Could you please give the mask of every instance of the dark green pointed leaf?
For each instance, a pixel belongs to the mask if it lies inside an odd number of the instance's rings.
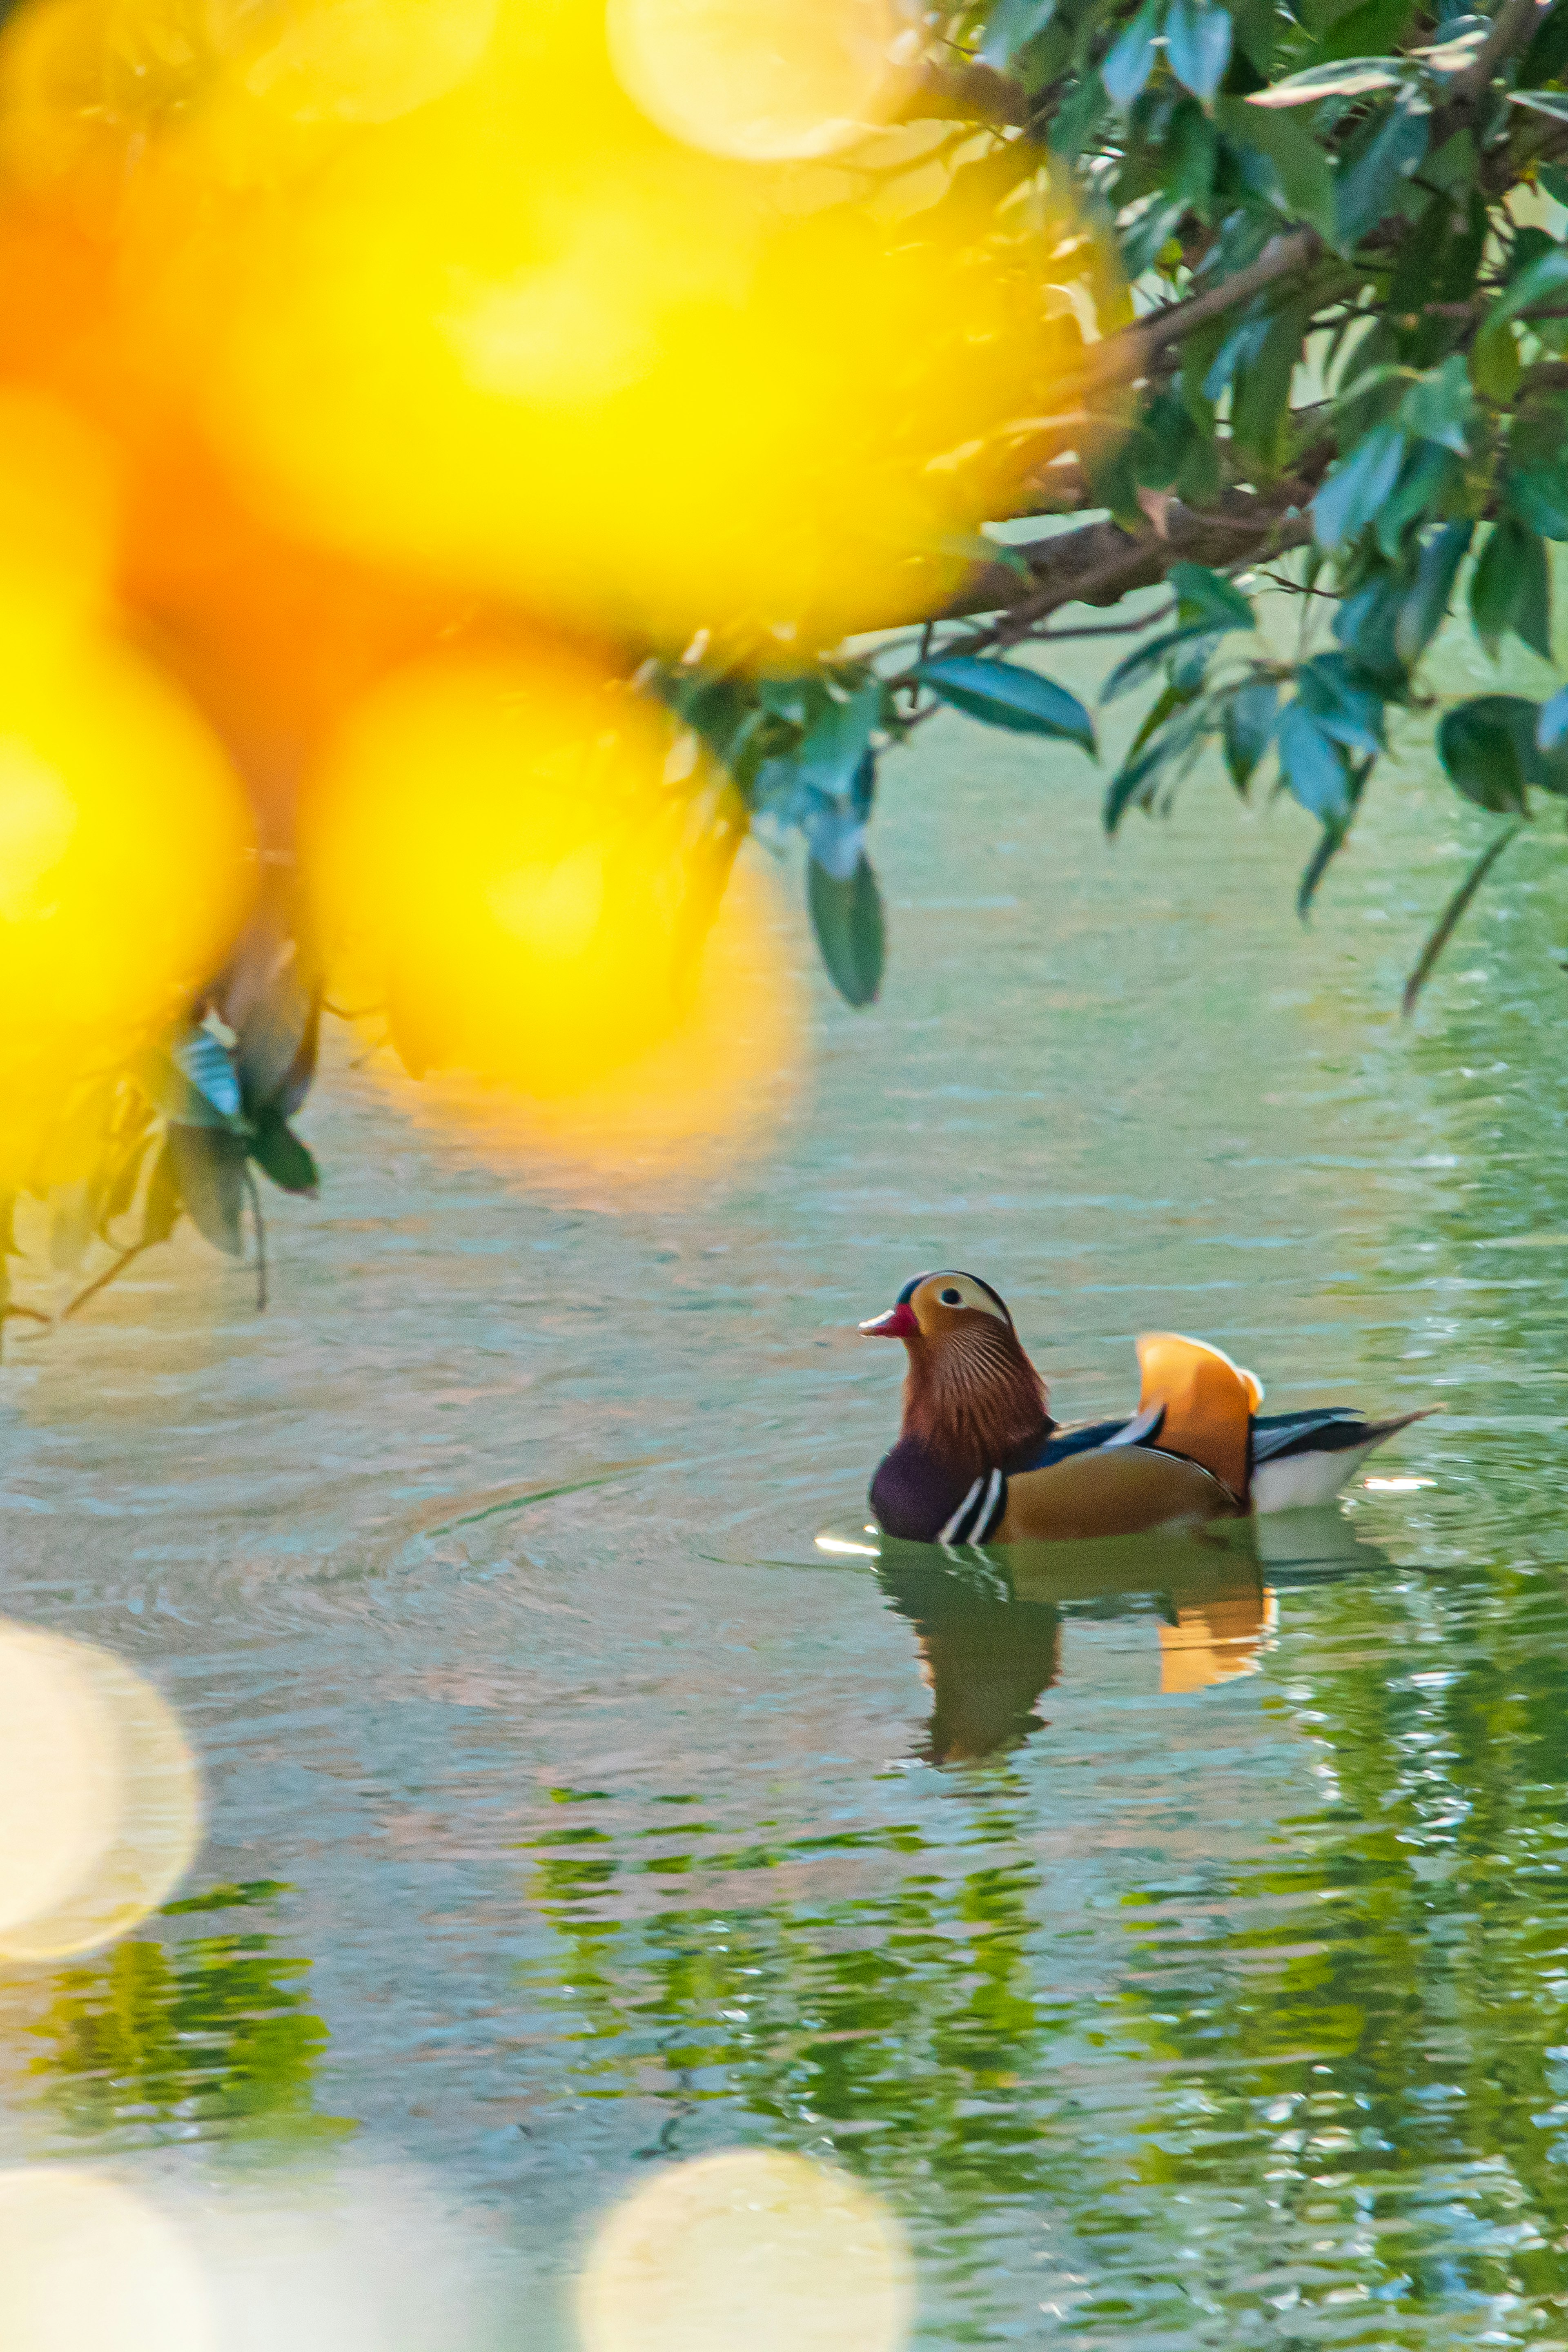
[[[808,904],[824,963],[837,991],[851,1006],[863,1007],[877,999],[885,961],[885,924],[879,891],[869,861],[862,855],[852,876],[847,880],[837,878],[813,858],[806,863]]]
[[[1246,100],[1222,97],[1216,101],[1215,117],[1226,137],[1262,154],[1272,168],[1282,202],[1289,215],[1311,226],[1327,240],[1332,237],[1334,223],[1332,171],[1328,156],[1302,119],[1288,111],[1260,110]]]
[[[1298,690],[1321,731],[1347,749],[1374,759],[1384,746],[1384,697],[1366,682],[1353,675],[1343,653],[1324,654],[1300,666],[1297,672]]]
[[[1295,369],[1301,357],[1304,317],[1300,310],[1288,304],[1273,314],[1258,354],[1237,371],[1232,403],[1232,433],[1237,454],[1251,459],[1265,477],[1279,472],[1286,455],[1285,435]]]
[[[1182,561],[1170,566],[1167,582],[1177,596],[1183,623],[1204,623],[1212,627],[1250,629],[1256,625],[1251,602],[1240,588],[1209,567]]]
[[[1347,253],[1393,210],[1405,184],[1425,159],[1429,135],[1429,111],[1425,101],[1403,97],[1363,147],[1340,164],[1335,182],[1335,245]]]
[[[1382,423],[1364,434],[1329,476],[1313,501],[1314,531],[1319,543],[1331,553],[1352,540],[1376,515],[1381,503],[1393,493],[1402,469],[1406,446],[1404,435],[1393,423]]]
[[[1468,454],[1469,430],[1475,415],[1475,402],[1464,358],[1454,353],[1438,368],[1423,375],[1407,392],[1400,408],[1399,423],[1412,438],[1438,444],[1462,457]]]
[[[275,1184],[289,1192],[314,1195],[319,1186],[319,1172],[311,1153],[278,1112],[268,1111],[259,1118],[249,1144],[250,1156]]]
[[[1255,771],[1272,741],[1278,717],[1278,689],[1271,679],[1252,678],[1226,698],[1223,715],[1223,742],[1227,768],[1237,791],[1245,794]]]
[[[1444,767],[1456,789],[1478,805],[1499,814],[1522,815],[1527,813],[1527,786],[1535,743],[1538,707],[1521,697],[1489,695],[1473,698],[1445,714],[1437,731],[1437,747]]]
[[[1075,741],[1093,756],[1097,748],[1092,722],[1082,704],[1067,690],[1032,669],[984,656],[955,655],[918,665],[912,675],[953,707],[984,722],[1015,731]]]
[[[1217,90],[1230,58],[1233,36],[1232,20],[1226,9],[1202,0],[1172,0],[1165,24],[1166,59],[1178,81],[1201,101],[1207,103]]]
[[[1470,580],[1470,610],[1478,635],[1494,656],[1502,634],[1510,630],[1546,659],[1551,657],[1551,579],[1545,543],[1540,535],[1510,517],[1495,524]]]
[[[303,1101],[313,1077],[318,1045],[321,1002],[319,991],[307,980],[297,953],[280,965],[239,1024],[235,1052],[239,1088],[247,1114],[252,1116],[274,1105],[287,1116]]]
[[[1194,621],[1156,636],[1118,663],[1100,690],[1100,702],[1105,705],[1152,678],[1168,658],[1185,648],[1194,648],[1205,656],[1219,636],[1211,620]],[[1234,624],[1226,622],[1222,625],[1227,629]]]
[[[1509,472],[1504,480],[1504,495],[1510,511],[1530,529],[1546,538],[1558,541],[1568,540],[1568,471],[1554,467]]]
[[[166,1148],[183,1203],[204,1237],[233,1256],[242,1255],[241,1223],[247,1140],[222,1129],[173,1123],[168,1130]]]
[[[1401,661],[1413,667],[1444,622],[1458,570],[1470,543],[1474,526],[1468,520],[1447,523],[1422,546],[1415,582],[1399,606],[1394,627],[1394,644]]]
[[[1335,741],[1322,730],[1307,706],[1299,698],[1288,704],[1279,719],[1276,738],[1281,777],[1300,804],[1323,822],[1342,824],[1348,821],[1352,808],[1346,768]]]

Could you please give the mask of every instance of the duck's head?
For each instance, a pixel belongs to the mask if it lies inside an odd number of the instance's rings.
[[[903,1434],[917,1436],[954,1464],[979,1468],[994,1465],[1048,1423],[1047,1390],[1018,1340],[1010,1312],[998,1293],[978,1277],[960,1270],[940,1270],[915,1276],[904,1286],[892,1307],[859,1325],[863,1335],[902,1339],[909,1352],[909,1371],[904,1398]]]

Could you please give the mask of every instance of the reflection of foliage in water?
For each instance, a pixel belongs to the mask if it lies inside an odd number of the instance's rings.
[[[1078,2181],[1080,2196],[1094,2165],[1071,2146],[1070,2105],[1052,2084],[1052,2042],[1069,2009],[1036,1982],[1027,1948],[1039,1875],[1029,1860],[994,1858],[1013,1839],[1012,1808],[1026,1793],[999,1771],[990,1778],[970,1832],[987,1860],[956,1879],[934,1868],[908,1870],[882,1892],[843,1899],[679,1907],[635,1927],[602,1916],[618,1884],[675,1861],[710,1872],[779,1869],[848,1853],[925,1856],[928,1843],[918,1826],[901,1824],[650,1859],[619,1856],[602,1830],[574,1827],[540,1843],[534,1892],[561,1937],[557,1954],[531,1973],[533,1990],[563,2021],[556,2035],[580,2051],[571,2069],[575,2097],[651,2099],[665,2110],[645,2155],[693,2155],[705,2144],[704,2111],[739,2103],[757,2122],[756,2138],[834,2155],[919,2218],[928,2255],[974,2307],[976,2335],[962,2330],[952,2341],[991,2341],[981,2325],[994,2251],[984,2233],[991,2217]],[[701,1836],[708,1825],[683,1817],[681,1830]]]
[[[1324,1805],[1294,1823],[1277,1861],[1234,1874],[1207,1898],[1231,1923],[1222,1939],[1190,1942],[1191,1903],[1170,1889],[1141,1897],[1140,1983],[1123,1994],[1149,2053],[1165,2062],[1173,2126],[1149,2140],[1145,2178],[1226,2194],[1247,2183],[1262,2189],[1284,2238],[1311,2235],[1317,2273],[1266,2249],[1244,2294],[1211,2277],[1210,2291],[1230,2314],[1283,2295],[1306,2326],[1352,2301],[1379,2314],[1378,2346],[1426,2343],[1435,2308],[1489,2313],[1493,2341],[1537,2340],[1544,2308],[1568,2302],[1568,1883],[1561,1868],[1568,1825],[1568,1626],[1559,1579],[1512,1572],[1446,1605],[1434,1585],[1323,1596],[1302,1723],[1321,1744]]]
[[[1279,1821],[1251,1860],[1141,1864],[1124,1900],[1125,1953],[1090,1989],[1068,1978],[1046,1877],[1013,1833],[1038,1829],[1039,1786],[995,1765],[969,1785],[984,1866],[965,1872],[911,1827],[723,1851],[700,1822],[659,1869],[755,1871],[857,1845],[908,1874],[873,1894],[737,1900],[640,1917],[633,1881],[655,1865],[595,1827],[541,1841],[535,1889],[562,1941],[541,1981],[572,2017],[576,2096],[657,2101],[666,2116],[647,2153],[691,2153],[719,2133],[827,2151],[887,2190],[917,2224],[927,2258],[968,2318],[942,2317],[941,2342],[1014,2340],[1020,2270],[1079,2344],[1231,2346],[1246,2341],[1386,2347],[1557,2342],[1568,2294],[1568,1599],[1557,1572],[1517,1566],[1455,1574],[1384,1574],[1297,1593],[1283,1677],[1254,1686],[1318,1768],[1320,1802]]]
[[[172,1946],[145,1936],[124,1940],[99,1961],[61,1970],[54,2001],[35,2031],[52,2047],[33,2067],[48,2080],[48,2096],[72,2130],[136,2140],[201,2137],[279,2137],[292,2140],[341,2136],[354,2125],[313,2112],[314,2078],[330,2034],[324,2022],[306,2007],[301,1984],[311,1962],[276,1953],[272,1936],[254,1933],[190,1937]],[[165,1907],[169,1914],[226,1910],[267,1901],[289,1890],[278,1882],[219,1887]]]

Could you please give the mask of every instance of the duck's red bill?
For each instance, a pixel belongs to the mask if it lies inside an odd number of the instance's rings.
[[[901,1301],[879,1316],[862,1322],[858,1327],[861,1335],[907,1338],[918,1335],[919,1326],[910,1306],[907,1302]]]

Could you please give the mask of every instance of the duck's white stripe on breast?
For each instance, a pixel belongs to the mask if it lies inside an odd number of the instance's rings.
[[[983,1542],[988,1535],[999,1513],[998,1507],[1005,1491],[1002,1472],[994,1469],[987,1475],[977,1477],[938,1535],[937,1541],[943,1544]]]

